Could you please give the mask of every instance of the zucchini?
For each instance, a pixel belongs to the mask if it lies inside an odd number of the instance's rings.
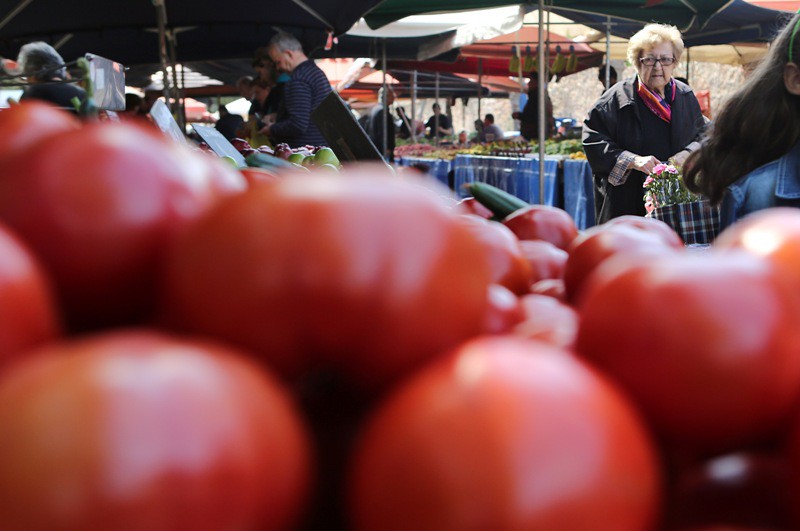
[[[530,204],[523,200],[498,188],[488,184],[480,182],[473,182],[465,185],[466,190],[480,203],[489,209],[497,219],[503,220],[517,210],[530,206]]]

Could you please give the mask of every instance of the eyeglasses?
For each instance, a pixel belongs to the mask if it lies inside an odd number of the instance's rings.
[[[648,56],[639,59],[642,64],[646,66],[654,66],[658,61],[663,66],[671,66],[675,61],[675,57],[671,56],[663,56],[659,58]]]

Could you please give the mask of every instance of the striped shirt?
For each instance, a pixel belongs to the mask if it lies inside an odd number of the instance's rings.
[[[284,98],[285,116],[270,127],[270,136],[277,142],[287,142],[292,148],[306,145],[321,146],[327,146],[327,142],[311,119],[311,113],[332,90],[330,83],[323,71],[319,68],[313,60],[309,59],[301,63],[292,71],[290,80],[286,82]]]

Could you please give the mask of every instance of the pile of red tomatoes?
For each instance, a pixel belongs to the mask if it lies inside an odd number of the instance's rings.
[[[790,529],[800,527],[800,352],[800,211],[776,209],[754,215],[725,231],[710,249],[690,250],[662,221],[625,217],[581,232],[559,208],[530,205],[499,222],[469,199],[458,203],[449,192],[410,170],[394,174],[381,167],[349,165],[339,174],[294,171],[255,179],[207,154],[178,145],[145,123],[85,123],[43,104],[25,103],[0,112],[0,529],[7,531],[72,530],[345,530],[361,531]]]

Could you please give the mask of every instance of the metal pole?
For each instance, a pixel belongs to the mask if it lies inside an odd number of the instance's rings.
[[[158,27],[159,41],[159,55],[162,68],[163,82],[163,95],[168,106],[169,106],[170,96],[169,77],[168,66],[169,60],[167,48],[166,25],[166,13],[164,0],[152,0],[153,4],[156,8],[156,14]]]
[[[610,30],[611,24],[611,17],[608,15],[606,25],[606,54],[605,77],[605,85],[606,91],[610,86],[610,56],[611,52],[610,48],[611,34]]]
[[[411,116],[411,120],[410,129],[411,136],[413,143],[416,143],[417,141],[415,129],[416,111],[417,89],[417,69],[412,72]]]
[[[481,119],[482,114],[481,114],[482,84],[482,64],[483,58],[478,58],[478,98],[477,109],[478,119]]]
[[[388,89],[386,71],[387,66],[386,49],[386,41],[385,37],[382,41],[382,70],[383,74],[382,79],[382,99],[381,103],[382,107],[383,126],[381,135],[382,141],[382,156],[388,161],[387,151],[388,153],[388,140],[387,136],[388,124],[388,96],[387,91]]]
[[[546,72],[548,69],[548,64],[545,57],[544,30],[544,22],[543,18],[544,8],[544,0],[539,0],[539,21],[538,40],[539,52],[538,85],[538,113],[539,119],[538,130],[539,174],[539,203],[544,205],[544,158],[545,148],[544,144],[545,140],[545,116]]]
[[[441,111],[441,107],[440,109],[440,113],[436,114],[435,112],[434,129],[434,143],[438,148],[439,142],[439,118]],[[440,76],[438,70],[435,74],[435,101],[440,108],[439,101]]]

